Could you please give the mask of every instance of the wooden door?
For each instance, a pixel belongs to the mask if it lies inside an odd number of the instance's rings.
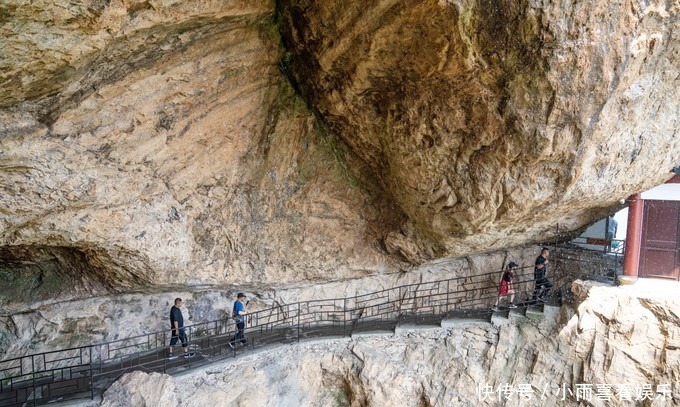
[[[680,280],[680,201],[645,200],[644,205],[642,235],[639,276],[644,277],[650,277]]]

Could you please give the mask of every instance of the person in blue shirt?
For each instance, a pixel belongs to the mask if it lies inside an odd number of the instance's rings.
[[[243,304],[246,300],[246,295],[243,293],[237,293],[237,300],[234,302],[232,315],[236,323],[237,331],[235,335],[231,339],[229,342],[229,346],[234,349],[236,342],[239,340],[243,347],[247,345],[247,341],[244,335],[245,325],[245,315],[247,312],[245,307],[247,303]]]

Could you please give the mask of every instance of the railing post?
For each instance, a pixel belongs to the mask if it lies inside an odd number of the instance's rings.
[[[446,305],[446,311],[445,315],[448,315],[448,313],[450,309],[451,304],[450,303],[450,283],[451,279],[447,280],[447,286]]]
[[[36,397],[35,378],[35,365],[34,356],[31,356],[32,368],[32,386],[33,402],[33,406],[37,405],[36,404]]]
[[[185,330],[188,330],[188,333],[184,333],[187,335],[187,345],[190,346],[193,344],[192,338],[192,334],[191,334],[193,326],[188,326],[190,327],[185,327]],[[186,359],[188,366],[189,364],[189,369],[191,369],[191,361],[190,359]],[[189,352],[191,352],[191,348],[187,348],[189,349]]]
[[[92,350],[92,346],[91,346],[87,349],[89,349],[89,357],[90,379],[91,399],[92,401],[94,398],[94,378],[93,371]]]
[[[397,325],[399,325],[401,319],[403,302],[402,287],[403,286],[399,286],[398,289],[398,308],[397,321]]]
[[[193,326],[188,326],[190,327],[186,327],[185,330],[188,331],[187,334],[187,339],[188,345],[191,345],[193,343],[192,336],[192,331]]]
[[[346,331],[347,315],[347,301],[346,297],[344,298],[343,299],[343,337],[347,336],[346,335]]]
[[[163,349],[161,354],[163,359],[163,373],[166,374],[167,372],[167,363],[166,348],[165,350],[166,344],[166,332],[164,329],[163,334]]]
[[[297,305],[298,310],[297,311],[297,341],[299,344],[300,340],[300,317],[301,311],[300,302],[298,302]]]
[[[102,345],[99,345],[99,370],[98,370],[101,374],[103,366],[103,364],[102,366],[103,360],[103,350]]]

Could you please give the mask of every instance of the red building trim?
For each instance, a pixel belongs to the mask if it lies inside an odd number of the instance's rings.
[[[637,277],[638,275],[640,254],[641,238],[643,214],[643,201],[640,194],[635,194],[628,197],[629,206],[627,226],[626,243],[624,258],[623,274],[626,276]]]

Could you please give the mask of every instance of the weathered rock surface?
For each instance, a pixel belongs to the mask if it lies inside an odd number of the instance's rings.
[[[150,406],[167,407],[180,405],[180,395],[174,381],[165,376],[158,373],[153,373],[149,375],[141,372],[133,372],[124,376],[118,381],[111,386],[110,391],[117,395],[117,399],[104,401],[101,406],[114,407],[123,405],[138,406]]]
[[[678,119],[678,7],[673,1],[561,2],[422,1],[416,2],[280,1],[278,11],[272,1],[10,1],[0,3],[0,277],[5,288],[0,301],[7,306],[58,296],[63,299],[154,286],[250,283],[269,287],[296,282],[337,280],[408,269],[411,264],[550,239],[557,222],[567,231],[583,226],[608,210],[620,198],[663,182],[679,154]],[[281,66],[309,103],[304,104],[280,71]],[[287,49],[280,44],[281,28]]]
[[[273,5],[267,2],[213,2],[90,3],[3,5],[4,36],[0,45],[7,55],[0,116],[0,237],[3,277],[17,288],[4,294],[7,301],[46,299],[58,291],[63,296],[151,285],[242,283],[282,284],[307,280],[332,280],[400,269],[400,263],[386,256],[379,240],[401,214],[369,189],[356,187],[343,165],[348,165],[332,138],[319,136],[317,123],[280,75],[277,64],[281,48],[272,17]],[[72,275],[87,274],[89,284],[71,284]]]
[[[672,34],[680,27],[677,1],[564,2],[469,0],[385,1],[283,0],[283,36],[289,50],[288,67],[311,105],[320,112],[326,124],[369,164],[376,177],[407,216],[407,227],[388,236],[390,252],[404,251],[414,262],[441,253],[464,253],[481,247],[488,249],[531,240],[540,241],[553,233],[556,222],[572,230],[630,193],[664,182],[678,161],[680,105],[677,93],[680,40]]]
[[[305,343],[247,356],[176,377],[133,373],[111,386],[104,395],[102,405],[111,406],[126,402],[130,396],[145,398],[146,405],[198,406],[210,399],[214,405],[341,406],[419,406],[527,405],[532,406],[559,405],[626,406],[630,405],[671,406],[680,402],[678,344],[680,337],[680,304],[673,288],[664,293],[658,288],[653,294],[647,289],[605,287],[578,281],[573,286],[581,304],[550,310],[542,320],[526,319],[498,326],[470,325],[435,331],[417,331],[387,336]],[[590,385],[590,397],[584,391],[578,396],[577,385]],[[633,392],[626,394],[627,384]],[[649,394],[644,386],[652,386]],[[159,388],[167,389],[161,396]],[[638,400],[644,396],[653,400]]]

